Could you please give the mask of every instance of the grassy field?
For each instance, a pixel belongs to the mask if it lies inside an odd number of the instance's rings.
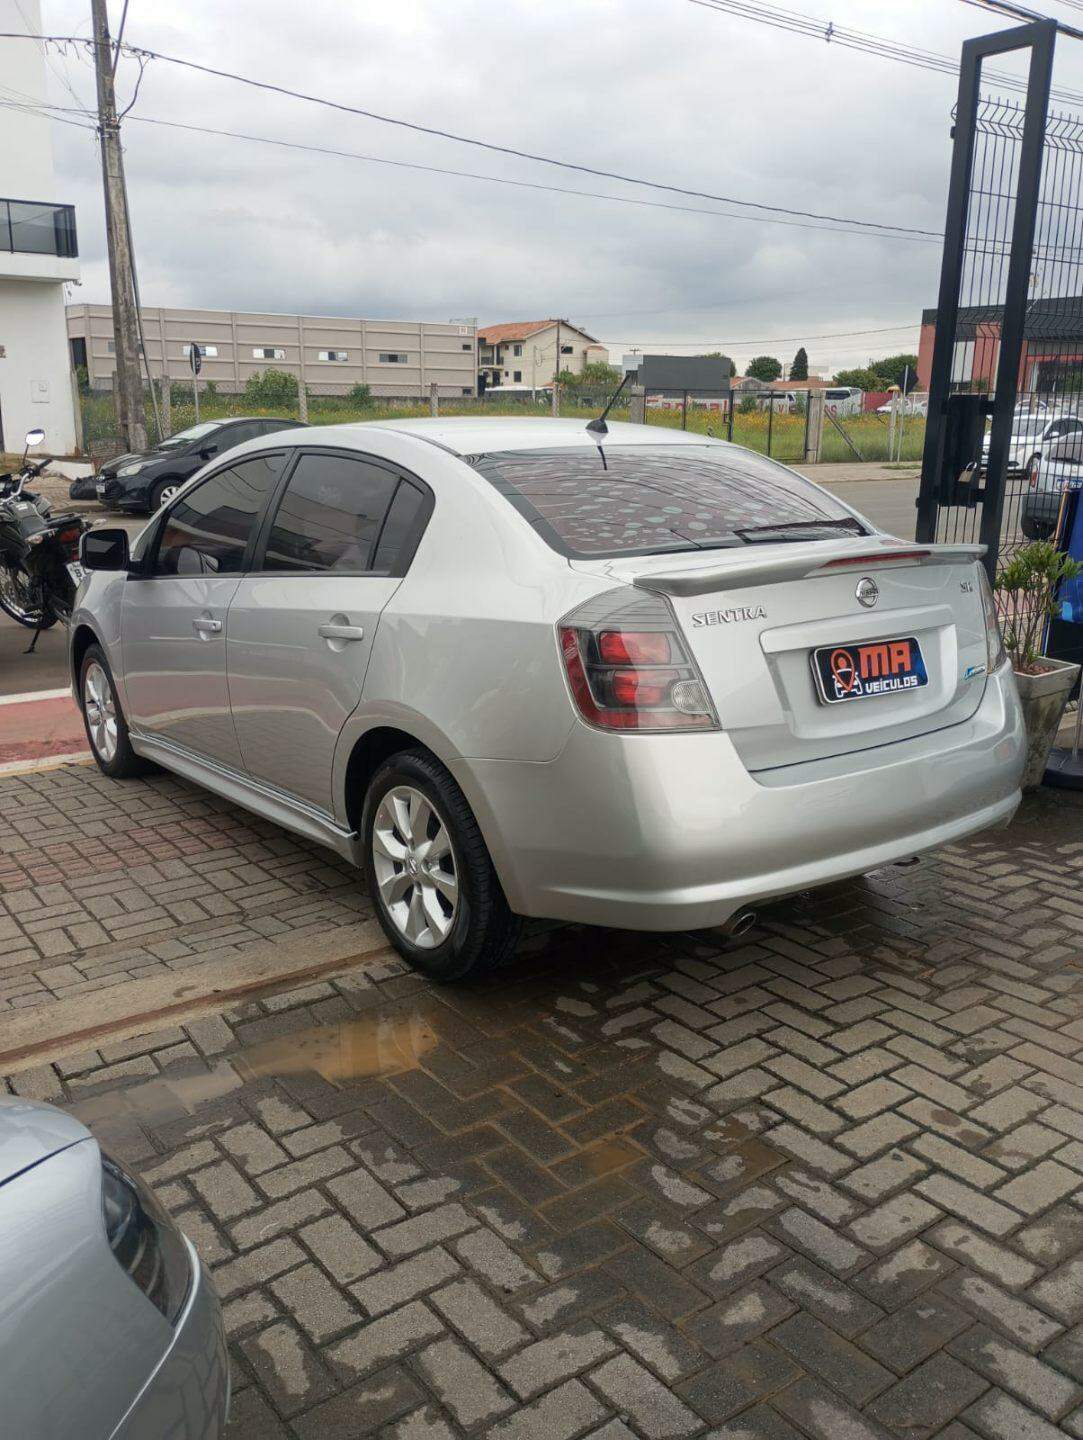
[[[825,421],[821,459],[825,462],[888,460],[888,426],[886,417],[866,414],[838,421],[858,453],[851,449],[834,425]],[[314,396],[309,399],[309,422],[313,426],[429,415],[428,401],[385,403],[376,400],[363,407],[351,403],[344,397]],[[96,459],[117,451],[115,414],[111,395],[99,393],[82,396],[85,444]],[[547,415],[547,407],[509,399],[490,401],[465,398],[440,400],[440,415]],[[805,416],[776,413],[770,426],[770,456],[791,464],[803,458]],[[295,409],[254,407],[241,396],[201,396],[200,420],[223,419],[235,414],[291,417]],[[738,413],[734,417],[733,442],[767,454],[769,425],[767,412]],[[727,439],[726,417],[692,406],[688,410],[687,429]],[[926,424],[923,417],[907,417],[900,459],[912,461],[920,460]],[[681,412],[648,408],[647,422],[660,428],[681,428]],[[194,405],[188,403],[172,405],[171,430],[175,432],[195,423]],[[600,401],[575,405],[565,402],[561,414],[588,419],[600,411]],[[628,420],[628,407],[617,407],[611,413],[612,420]],[[147,406],[148,435],[154,436],[153,411]]]

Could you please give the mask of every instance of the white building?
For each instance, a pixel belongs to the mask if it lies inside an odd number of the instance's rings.
[[[65,314],[64,282],[79,279],[74,208],[60,202],[54,175],[50,120],[43,113],[5,108],[0,111],[0,450],[21,453],[25,431],[39,426],[46,431],[45,451],[54,454],[70,454],[75,450],[77,433]],[[44,59],[40,47],[26,40],[0,40],[0,91],[42,101],[48,100]],[[0,0],[0,31],[42,33],[40,0]]]
[[[584,331],[564,320],[546,319],[537,321],[502,323],[481,328],[478,332],[478,359],[479,375],[484,376],[487,387],[521,385],[531,388],[550,386],[558,369],[580,375],[587,363],[609,363],[609,350]]]

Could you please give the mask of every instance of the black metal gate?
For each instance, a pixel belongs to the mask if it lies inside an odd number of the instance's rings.
[[[1043,20],[968,41],[963,44],[940,286],[936,313],[922,318],[936,323],[916,533],[918,540],[978,540],[987,546],[986,563],[992,577],[999,556],[1053,529],[1048,513],[1056,504],[1039,487],[1036,459],[1054,440],[1083,429],[1083,237],[1079,199],[1083,157],[1083,120],[1048,110],[1057,23]],[[1025,102],[992,99],[981,96],[982,63],[990,56],[1029,51],[1029,74]]]

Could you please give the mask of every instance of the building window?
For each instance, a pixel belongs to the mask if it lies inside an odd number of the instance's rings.
[[[469,396],[473,393],[471,387],[462,387],[461,392],[463,396]]]
[[[461,347],[463,351],[472,351],[473,347],[469,342],[464,342]]]
[[[218,355],[218,347],[214,345],[207,345],[197,342],[199,355],[205,358],[216,358]],[[189,358],[191,351],[191,345],[186,343],[182,347],[182,353],[185,358]]]
[[[344,363],[348,361],[349,355],[347,351],[337,350],[322,350],[318,352],[318,360],[326,362],[335,362]]]
[[[285,348],[265,346],[263,347],[254,347],[252,351],[252,358],[259,360],[286,360],[286,352]]]
[[[513,347],[513,356],[517,358],[522,356],[523,352],[522,344],[515,344]]]
[[[570,344],[566,345],[561,345],[559,353],[569,355],[573,354],[573,346]]]
[[[409,363],[409,355],[402,352],[381,352],[379,355],[379,363],[386,364],[405,364]]]
[[[513,372],[513,378],[514,382],[518,383],[522,381],[522,371],[517,370]]]
[[[115,341],[109,340],[107,343],[107,350],[109,354],[115,354]],[[141,356],[144,352],[142,343],[137,341],[137,350]]]

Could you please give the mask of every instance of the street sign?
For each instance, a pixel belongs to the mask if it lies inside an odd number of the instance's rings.
[[[197,375],[200,373],[202,364],[202,353],[197,342],[190,342],[189,349],[189,357],[190,365],[193,375]]]

